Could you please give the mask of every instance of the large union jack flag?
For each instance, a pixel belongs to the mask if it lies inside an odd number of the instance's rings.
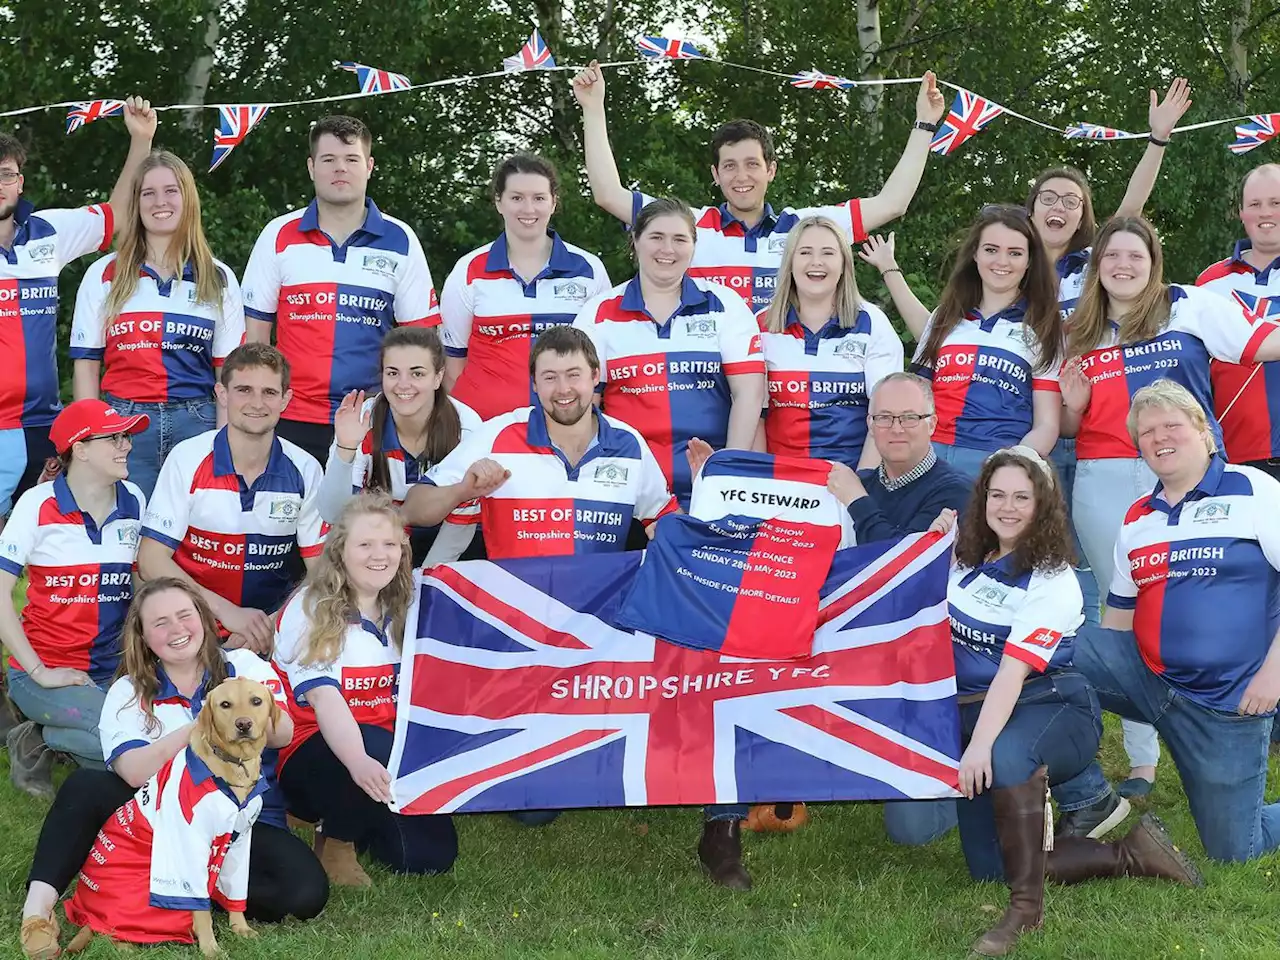
[[[1228,149],[1237,154],[1245,154],[1277,136],[1280,131],[1280,112],[1253,116],[1245,123],[1235,126],[1236,140],[1228,145]]]
[[[543,69],[554,69],[556,65],[551,53],[536,28],[529,39],[521,48],[517,54],[503,59],[503,70],[507,72],[519,72]]]
[[[66,134],[70,134],[84,125],[101,118],[123,115],[125,105],[124,101],[109,99],[101,99],[92,101],[79,103],[68,111]]]
[[[241,143],[257,123],[265,117],[269,110],[268,106],[254,105],[219,106],[219,128],[215,131],[213,152],[210,173],[222,164],[236,146]]]
[[[1085,122],[1067,126],[1064,136],[1068,139],[1108,140],[1130,137],[1132,135],[1117,129]]]
[[[337,63],[338,68],[356,73],[361,92],[368,94],[379,94],[412,88],[412,82],[404,75],[349,61]]]
[[[656,36],[645,35],[636,40],[638,51],[642,57],[653,60],[664,59],[701,59],[705,57],[692,42],[686,40],[672,39]]]
[[[787,661],[746,660],[683,647],[616,627],[613,619],[641,561],[638,554],[445,564],[425,573],[406,629],[395,743],[390,763],[395,809],[408,813],[791,800],[865,800],[954,797],[960,751],[955,678],[945,597],[951,540],[923,535],[839,552],[822,592],[820,621],[811,658]]]
[[[952,153],[965,142],[983,129],[990,122],[1006,111],[1003,107],[967,90],[960,90],[941,126],[931,141],[930,148],[932,152],[947,155]]]

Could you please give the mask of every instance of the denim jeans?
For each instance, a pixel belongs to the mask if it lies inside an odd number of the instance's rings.
[[[8,515],[16,498],[15,494],[26,467],[26,444],[24,430],[20,427],[0,431],[0,519]]]
[[[1074,486],[1072,510],[1078,540],[1093,571],[1102,597],[1109,591],[1114,571],[1114,547],[1127,510],[1137,499],[1154,491],[1157,479],[1145,462],[1138,457],[1078,461]],[[1159,744],[1155,731],[1147,725],[1127,720],[1122,723],[1125,751],[1132,766],[1154,766],[1159,760]]]
[[[1073,539],[1078,559],[1075,571],[1083,596],[1085,622],[1095,624],[1100,622],[1101,604],[1100,587],[1081,544],[1072,515],[1073,496],[1077,465],[1075,442],[1074,438],[1060,438],[1050,454],[1050,459],[1057,471],[1060,486],[1072,524]]]
[[[41,727],[44,741],[49,748],[70,755],[81,766],[92,769],[105,769],[98,725],[106,690],[97,686],[72,686],[56,688],[43,688],[25,672],[8,667],[6,672],[10,699],[24,717]]]
[[[704,817],[705,821],[729,820],[744,820],[748,815],[750,807],[746,804],[716,804],[704,806]]]
[[[1280,803],[1264,804],[1272,716],[1245,716],[1214,710],[1194,702],[1149,669],[1139,653],[1133,632],[1086,627],[1076,635],[1074,663],[1094,686],[1101,708],[1121,716],[1153,724],[1167,743],[1184,788],[1205,852],[1213,859],[1245,862],[1280,846]],[[1085,792],[1107,784],[1095,760],[1072,783]]]
[[[1067,668],[1048,675],[1027,678],[1011,716],[992,747],[992,790],[1024,784],[1041,764],[1047,765],[1050,785],[1078,776],[1095,759],[1102,731],[1099,703],[1087,680],[1074,668]],[[990,788],[971,800],[961,798],[956,801],[961,844],[971,876],[978,880],[1002,880],[1004,875]],[[978,721],[983,703],[973,703],[960,705],[962,740],[966,748]]]
[[[133,446],[129,456],[129,480],[137,484],[149,501],[161,468],[170,451],[177,443],[213,429],[216,425],[216,404],[212,399],[158,403],[140,403],[105,394],[103,399],[123,416],[146,414],[150,419],[148,429],[133,436]]]
[[[957,824],[956,800],[951,799],[931,800],[889,801],[883,804],[883,820],[886,834],[893,843],[909,846],[924,845],[945,835]]]
[[[942,443],[935,441],[933,447],[937,457],[947,463],[967,479],[975,482],[985,461],[997,448],[989,449],[972,448]]]

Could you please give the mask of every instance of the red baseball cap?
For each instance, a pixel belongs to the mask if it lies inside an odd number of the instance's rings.
[[[143,413],[123,417],[107,403],[97,399],[83,399],[67,405],[54,421],[49,432],[50,439],[59,455],[67,453],[75,443],[92,436],[108,436],[121,433],[136,434],[149,427],[149,417]]]

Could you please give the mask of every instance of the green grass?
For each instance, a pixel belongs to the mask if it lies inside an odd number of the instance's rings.
[[[495,814],[457,818],[462,853],[451,875],[431,878],[397,877],[370,865],[375,884],[370,891],[337,890],[318,921],[261,927],[257,941],[239,941],[217,920],[219,940],[231,960],[285,957],[462,960],[681,958],[704,960],[965,957],[970,942],[996,919],[1008,896],[1003,885],[971,883],[954,833],[925,848],[894,847],[884,836],[877,805],[834,804],[811,807],[811,825],[793,836],[746,837],[746,851],[756,888],[746,895],[720,891],[702,878],[693,852],[700,816],[690,809],[573,812],[547,828],[525,828]],[[1194,891],[1155,881],[1122,880],[1048,889],[1045,930],[1024,939],[1018,958],[1280,958],[1280,857],[1272,855],[1247,865],[1216,865],[1205,862],[1175,771],[1166,758],[1150,804],[1205,870],[1207,888]],[[13,791],[0,759],[0,895],[7,926],[0,938],[0,957],[18,957],[17,930],[27,867],[46,804]],[[1118,777],[1124,770],[1117,725],[1110,725],[1104,747],[1107,772]],[[198,956],[194,947],[146,949],[144,960]],[[89,958],[119,957],[117,950],[99,937],[83,955]]]

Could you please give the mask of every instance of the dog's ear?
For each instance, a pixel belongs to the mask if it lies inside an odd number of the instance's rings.
[[[283,711],[279,703],[268,688],[267,693],[270,705],[269,714],[269,727],[273,731],[277,728],[283,717]]]
[[[197,735],[202,737],[208,742],[215,742],[219,739],[215,730],[214,713],[207,695],[195,722],[195,729],[192,736]]]

